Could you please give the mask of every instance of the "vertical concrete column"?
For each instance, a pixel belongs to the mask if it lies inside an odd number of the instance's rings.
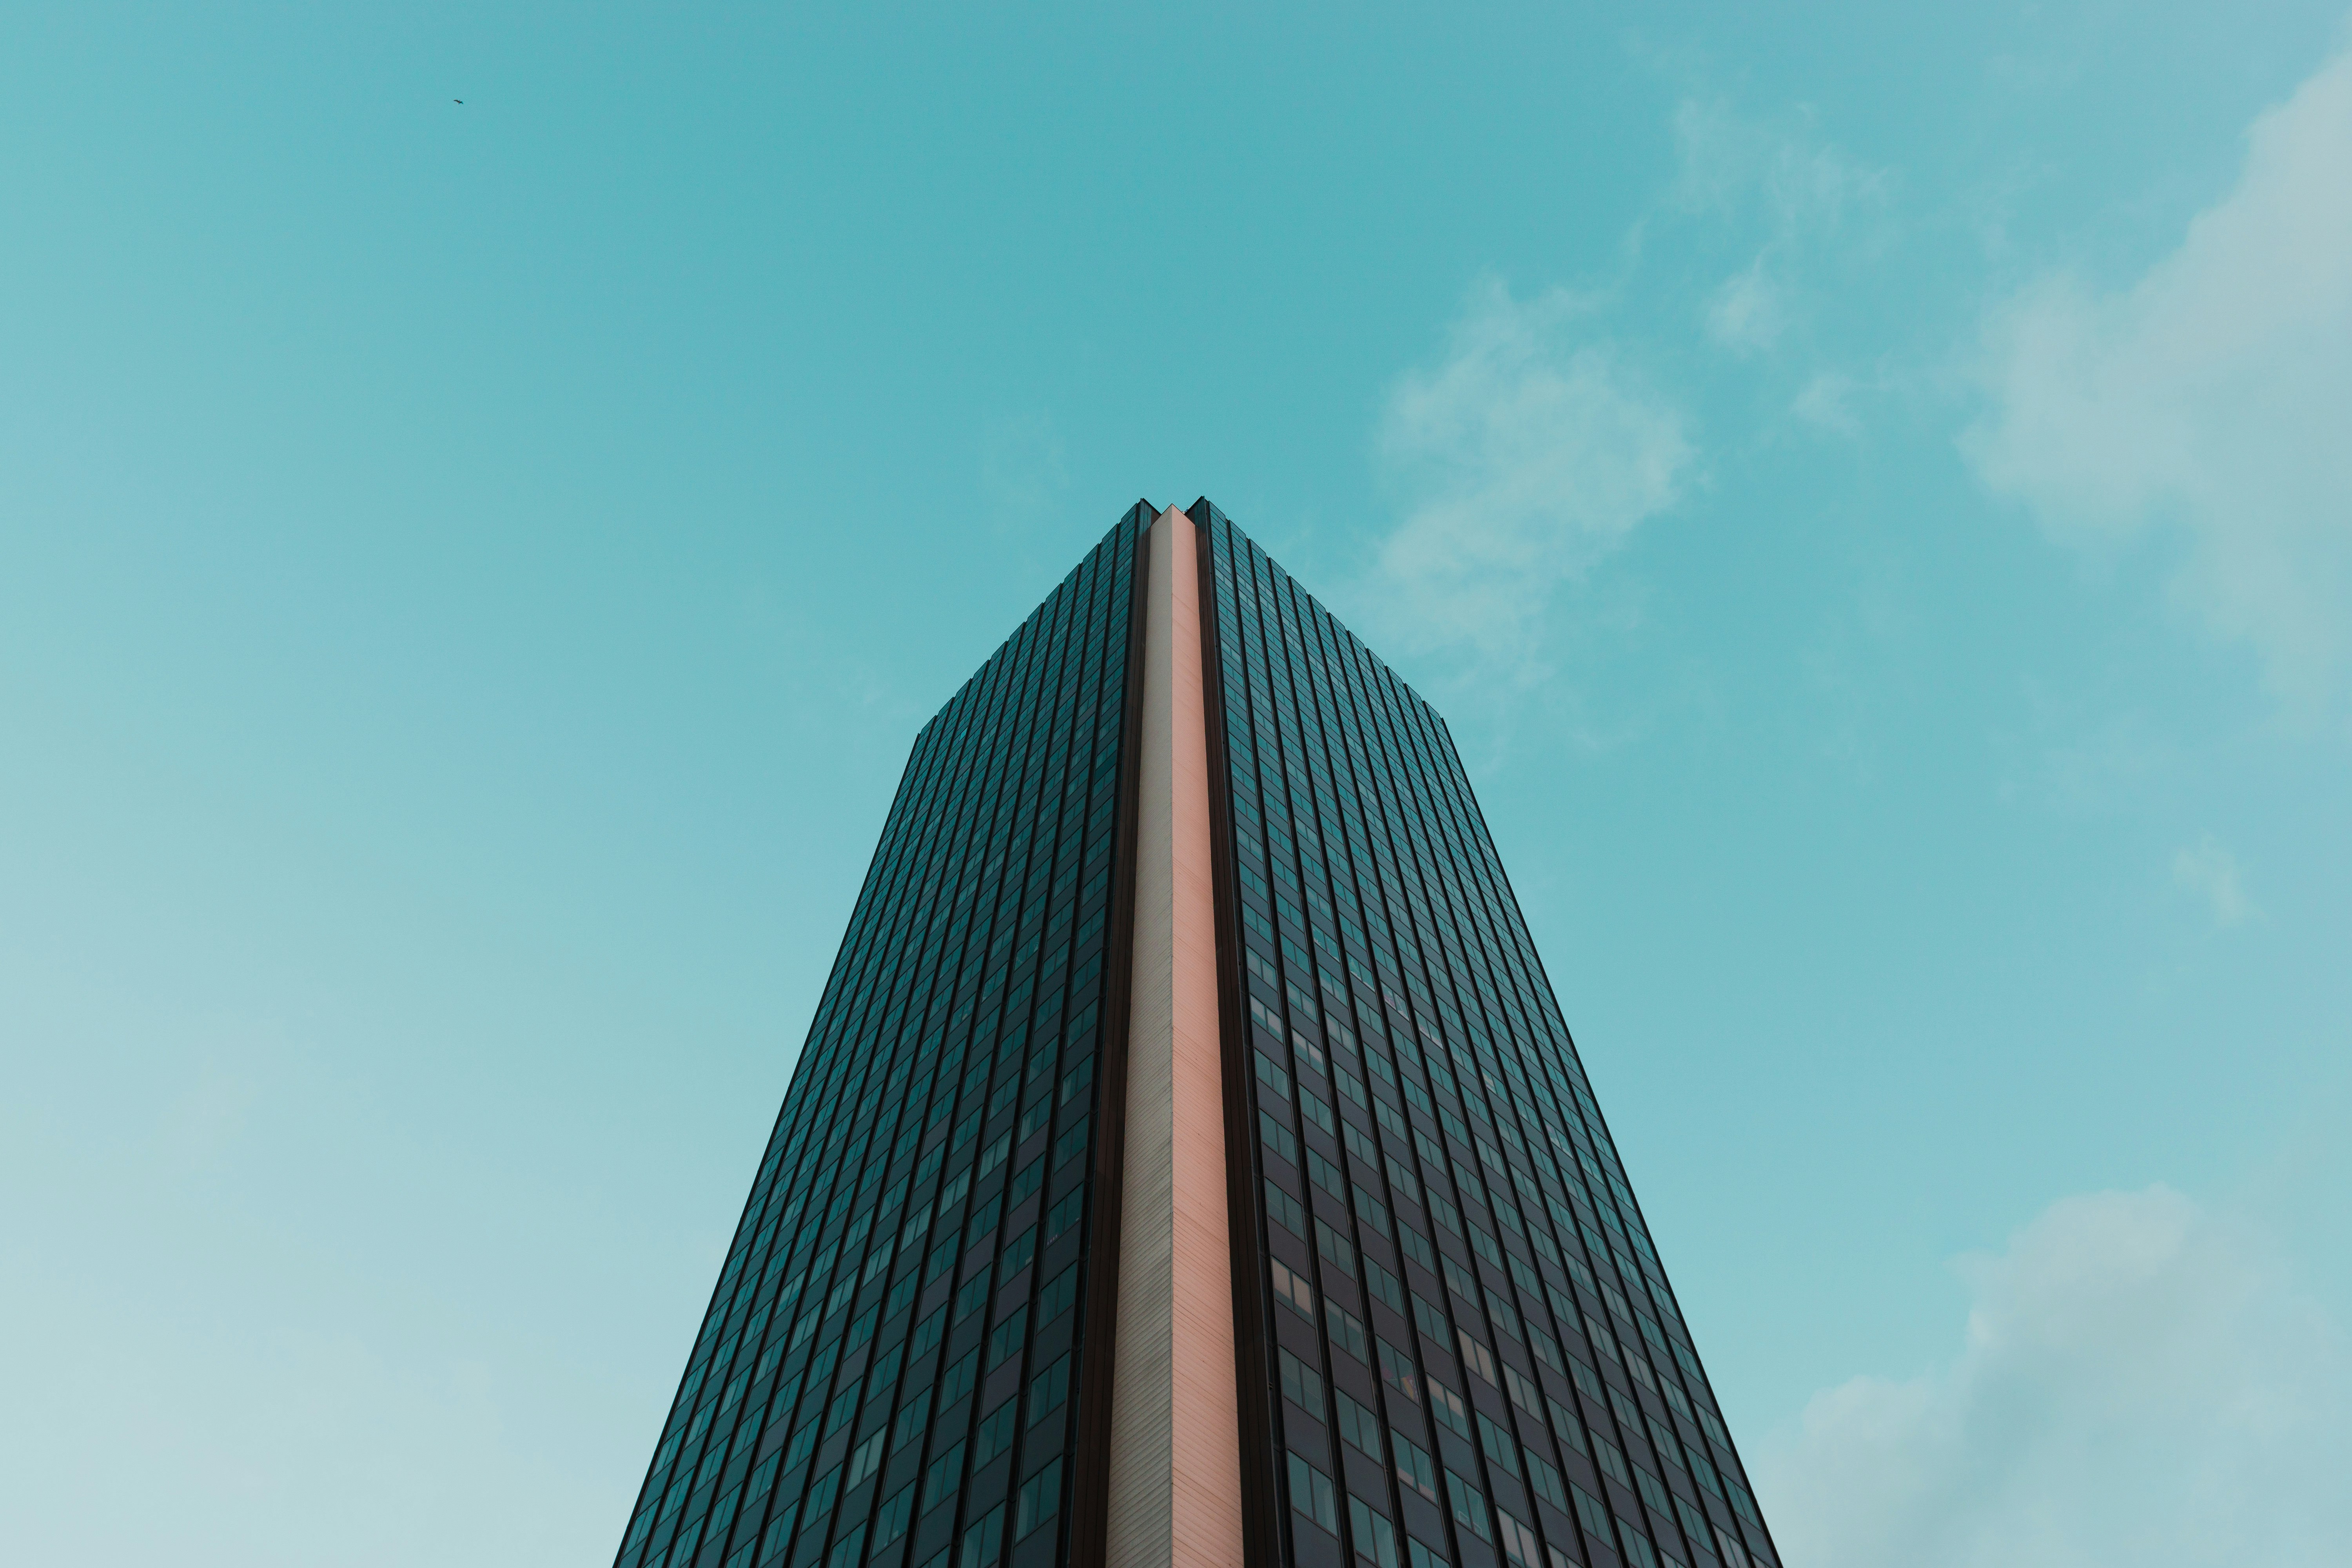
[[[1108,1518],[1109,1568],[1238,1568],[1243,1557],[1237,1404],[1213,889],[1208,767],[1194,524],[1172,507],[1154,522],[1150,535],[1131,1006]]]

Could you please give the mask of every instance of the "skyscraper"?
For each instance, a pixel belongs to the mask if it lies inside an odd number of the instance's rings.
[[[1778,1560],[1443,720],[1205,500],[1186,513],[1138,503],[920,732],[623,1542],[616,1568],[1044,1568],[1063,1563],[1509,1568],[1777,1568]]]

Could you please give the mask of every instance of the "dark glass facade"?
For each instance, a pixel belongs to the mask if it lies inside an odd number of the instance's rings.
[[[1218,996],[1233,1304],[1242,1556],[1247,1563],[1389,1568],[1777,1568],[1777,1558],[1443,720],[1207,501],[1195,504]],[[1138,504],[919,734],[618,1554],[617,1568],[1031,1568],[1104,1561],[1118,1263],[1135,902],[1150,505]]]
[[[1121,829],[1135,544],[1151,514],[1139,507],[1120,522],[919,734],[619,1553],[620,1566],[1051,1563],[1064,1559],[1087,1350],[1086,1321],[1101,1019],[1120,1007],[1113,891]]]
[[[1778,1561],[1444,721],[1249,539],[1203,500],[1190,514],[1205,536],[1212,763],[1222,755],[1230,886],[1219,898],[1239,963],[1227,964],[1228,1078],[1240,1079],[1250,1138],[1234,1151],[1234,1176],[1259,1195],[1255,1275],[1259,1408],[1244,1407],[1244,1488],[1280,1497],[1279,1520],[1256,1519],[1287,1562],[1307,1564],[1635,1564]]]

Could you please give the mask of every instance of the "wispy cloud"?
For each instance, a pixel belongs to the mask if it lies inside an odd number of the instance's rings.
[[[1792,400],[1791,412],[1806,424],[1836,435],[1851,437],[1860,433],[1860,425],[1852,405],[1855,389],[1854,379],[1841,373],[1827,371],[1815,374]]]
[[[1639,525],[1671,507],[1689,481],[1695,458],[1682,411],[1633,372],[1601,334],[1591,301],[1559,289],[1522,301],[1497,279],[1476,287],[1438,364],[1402,375],[1391,390],[1379,435],[1379,455],[1405,502],[1403,521],[1379,547],[1375,576],[1398,611],[1397,625],[1423,647],[1469,647],[1492,666],[1522,677],[1538,668],[1542,617],[1556,591],[1622,545]]]
[[[1772,121],[1747,117],[1722,101],[1689,100],[1679,105],[1674,121],[1679,169],[1669,204],[1687,214],[1712,216],[1761,236],[1748,262],[1713,288],[1701,314],[1709,338],[1738,354],[1763,353],[1779,346],[1802,309],[1809,252],[1826,244],[1853,245],[1855,219],[1875,222],[1885,215],[1896,184],[1892,172],[1860,163],[1824,136],[1811,113],[1801,110]],[[1865,249],[1877,241],[1869,236],[1859,241]]]
[[[2245,892],[2241,869],[2234,856],[2209,834],[2195,845],[2182,847],[2175,855],[2172,866],[2174,880],[2181,887],[2201,896],[2208,902],[2217,923],[2225,926],[2240,925],[2257,912]]]
[[[1894,192],[1893,173],[1861,163],[1823,135],[1810,110],[1800,108],[1774,121],[1744,115],[1725,101],[1688,99],[1676,107],[1674,128],[1679,164],[1673,199],[1685,210],[1731,213],[1759,203],[1776,233],[1789,233],[1804,227],[1833,227],[1853,212],[1882,207]]]
[[[1706,317],[1708,332],[1718,343],[1740,352],[1768,351],[1778,342],[1787,323],[1788,305],[1785,287],[1768,265],[1769,254],[1760,252],[1749,266],[1725,280],[1709,298]]]
[[[1399,377],[1385,403],[1376,447],[1403,520],[1380,544],[1366,597],[1392,645],[1468,653],[1486,681],[1533,682],[1548,672],[1544,650],[1546,616],[1564,589],[1582,583],[1644,523],[1675,508],[1703,469],[1685,404],[1643,377],[1621,334],[1627,293],[1639,290],[1642,223],[1624,247],[1629,275],[1601,294],[1555,288],[1523,299],[1492,278],[1474,288],[1437,362]],[[1691,99],[1676,108],[1677,175],[1655,200],[1650,217],[1701,227],[1748,260],[1727,277],[1696,289],[1670,281],[1674,307],[1717,345],[1747,357],[1780,353],[1803,331],[1821,243],[1851,239],[1858,215],[1884,213],[1895,177],[1856,161],[1830,142],[1803,110],[1768,120],[1744,115],[1721,101]],[[1794,417],[1844,437],[1857,433],[1854,378],[1820,369],[1791,402]],[[1598,623],[1624,624],[1625,607],[1586,605]]]
[[[2305,1568],[2352,1563],[2352,1395],[2332,1324],[2247,1227],[2162,1187],[2064,1199],[2014,1237],[2004,1254],[1960,1265],[1973,1299],[1962,1346],[1950,1366],[1905,1383],[1864,1377],[1813,1398],[1797,1426],[1759,1453],[1758,1487],[1789,1560],[1819,1568],[2090,1568],[2121,1563],[2160,1568],[2233,1563]]]
[[[1983,328],[1982,373],[1991,408],[1963,437],[1963,447],[1988,487],[2025,502],[2055,538],[2095,546],[2167,530],[2185,546],[2173,591],[2215,635],[2246,643],[2262,657],[2269,687],[2297,711],[2314,713],[2326,703],[2352,645],[2352,52],[2339,55],[2251,128],[2244,167],[2230,194],[2191,221],[2180,246],[2126,288],[2107,291],[2063,271],[2041,278],[1992,310]]]

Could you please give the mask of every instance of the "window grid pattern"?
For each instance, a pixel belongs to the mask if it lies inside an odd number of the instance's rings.
[[[1068,1468],[1077,1405],[1102,973],[1110,931],[1135,551],[1150,511],[1134,508],[919,733],[621,1547],[615,1568],[1042,1568],[1066,1559]]]
[[[1192,514],[1208,531],[1248,1049],[1252,1184],[1262,1194],[1276,1468],[1286,1560],[1296,1563],[1664,1564],[1772,1568],[1779,1562],[1444,721],[1224,516],[1203,501]]]

